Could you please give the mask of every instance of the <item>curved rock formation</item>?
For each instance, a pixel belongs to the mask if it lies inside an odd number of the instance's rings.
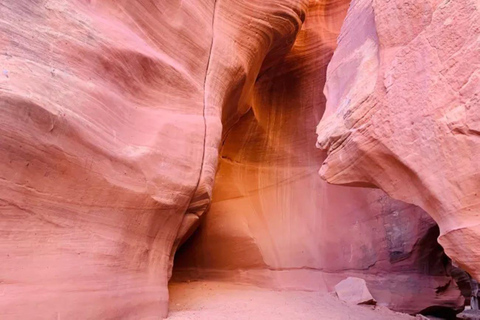
[[[480,61],[480,9],[478,1],[467,0],[451,1],[383,1],[359,0],[353,2],[339,39],[339,45],[329,66],[325,93],[327,97],[327,115],[318,127],[318,145],[329,153],[319,173],[330,183],[352,185],[373,185],[381,188],[393,197],[420,206],[430,214],[440,227],[439,241],[449,256],[476,278],[480,279],[480,222],[479,179],[480,165],[476,159],[480,154],[479,133]]]
[[[166,314],[168,303],[167,285],[174,243],[185,212],[198,202],[192,195],[209,193],[199,186],[200,172],[205,157],[205,136],[215,130],[204,127],[204,86],[212,38],[213,1],[180,4],[175,1],[36,1],[18,0],[3,2],[0,6],[1,51],[0,110],[0,254],[2,261],[0,265],[0,310],[4,319],[26,319],[39,315],[43,318],[92,319],[143,319]],[[213,163],[206,163],[203,170],[214,172]]]
[[[302,22],[306,1],[159,1],[139,0],[133,1],[59,0],[35,1],[17,0],[0,4],[1,49],[0,104],[0,201],[1,205],[0,234],[0,284],[2,317],[15,319],[41,315],[47,318],[145,318],[166,315],[168,295],[167,284],[176,247],[191,234],[210,201],[223,122],[228,124],[248,109],[248,90],[259,73],[263,60],[276,61],[288,52]]]
[[[60,319],[152,319],[167,315],[168,287],[174,252],[194,231],[211,202],[219,151],[221,155],[211,210],[195,240],[199,247],[184,250],[183,267],[223,270],[233,280],[239,274],[268,286],[328,289],[347,276],[364,276],[377,300],[397,310],[416,311],[432,304],[458,306],[458,292],[448,274],[448,266],[431,236],[434,225],[419,208],[392,200],[380,191],[329,186],[315,174],[325,155],[314,149],[314,127],[323,115],[325,100],[321,90],[325,81],[326,66],[332,54],[349,1],[267,0],[204,0],[200,1],[152,0],[17,0],[0,3],[0,258],[0,311],[3,319],[55,318]]]
[[[175,264],[175,276],[179,279],[193,277],[221,279],[237,282],[255,283],[267,287],[315,290],[331,290],[341,280],[351,275],[365,278],[376,299],[393,309],[414,313],[434,304],[459,308],[463,302],[458,290],[448,273],[449,263],[436,242],[434,222],[419,208],[393,200],[378,190],[330,186],[319,179],[317,170],[326,155],[315,149],[315,127],[324,112],[325,100],[321,90],[325,82],[326,68],[335,47],[338,34],[350,1],[320,2],[311,1],[306,11],[305,21],[291,50],[284,59],[274,63],[266,59],[259,75],[252,87],[249,99],[251,108],[232,126],[226,127],[210,209],[198,232],[180,252]]]

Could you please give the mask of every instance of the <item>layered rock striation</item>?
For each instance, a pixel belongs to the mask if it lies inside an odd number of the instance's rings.
[[[269,287],[329,290],[346,276],[363,276],[376,300],[395,309],[414,312],[432,304],[458,307],[462,302],[449,274],[449,264],[435,241],[435,224],[420,208],[389,198],[382,191],[331,186],[320,180],[316,172],[326,155],[315,149],[315,125],[322,119],[326,101],[322,92],[330,59],[350,1],[267,0],[137,1],[56,0],[40,1],[17,0],[0,3],[0,262],[1,319],[54,318],[83,319],[150,319],[168,314],[168,283],[176,250],[201,225],[200,232],[193,237],[177,261],[185,273],[222,276],[233,281],[249,281]],[[340,58],[353,19],[366,16],[358,8],[373,12],[369,3],[358,1],[351,9],[329,75]],[[398,10],[392,13],[388,3],[378,11],[398,15],[399,25],[413,16],[419,34],[428,23],[412,6],[412,14]],[[396,50],[401,48],[385,26],[386,33],[369,42],[365,50],[376,53],[384,36]],[[472,100],[475,74],[461,87]],[[460,129],[468,146],[474,126]],[[354,31],[374,34],[370,21]],[[368,62],[366,78],[382,64]],[[329,93],[350,85],[338,86],[329,80]],[[474,62],[475,46],[464,48]],[[362,70],[352,63],[346,76]],[[335,104],[328,93],[327,115]],[[441,18],[446,28],[459,22]],[[416,39],[409,28],[403,30],[404,36]],[[433,214],[445,236],[446,226]],[[474,119],[465,105],[465,119]],[[432,212],[424,203],[411,201]],[[473,18],[458,10],[469,22]]]
[[[0,8],[1,49],[0,60],[2,71],[0,83],[0,254],[2,261],[0,268],[1,314],[6,319],[48,318],[89,319],[143,319],[166,314],[168,303],[167,285],[176,239],[186,212],[195,207],[198,198],[208,197],[207,171],[214,172],[213,163],[204,163],[210,153],[205,136],[215,130],[205,126],[205,81],[212,39],[213,1],[180,4],[174,1],[2,1]]]
[[[330,291],[341,280],[350,276],[358,276],[366,279],[374,297],[382,304],[394,309],[413,313],[435,304],[457,308],[464,302],[449,274],[449,263],[436,241],[436,226],[424,211],[417,207],[393,200],[378,190],[331,186],[318,178],[318,168],[327,155],[315,149],[315,126],[323,116],[326,101],[322,91],[325,84],[327,66],[334,51],[338,35],[349,5],[349,1],[321,2],[311,1],[306,11],[305,20],[292,48],[285,57],[274,64],[269,60],[263,60],[270,68],[263,67],[250,91],[248,110],[234,125],[225,128],[211,206],[197,233],[177,255],[175,274],[180,279],[197,277],[259,284],[266,287]]]
[[[439,242],[450,257],[477,279],[480,277],[480,250],[479,179],[480,167],[476,159],[480,154],[480,145],[478,140],[480,83],[480,14],[478,1],[381,1],[359,0],[353,2],[339,38],[339,45],[328,68],[325,92],[327,99],[326,115],[317,127],[319,147],[329,152],[319,173],[329,182],[336,184],[379,187],[395,198],[412,203],[425,209],[440,227]]]
[[[305,1],[132,1],[59,0],[39,1],[18,0],[0,3],[1,54],[0,97],[0,257],[0,284],[2,317],[10,319],[40,317],[44,318],[143,319],[166,315],[168,304],[167,286],[175,250],[194,230],[210,201],[223,123],[227,124],[245,111],[249,88],[259,73],[263,60],[274,61],[288,52],[302,22]]]

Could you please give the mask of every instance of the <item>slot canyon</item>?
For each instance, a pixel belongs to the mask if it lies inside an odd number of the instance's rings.
[[[476,0],[0,0],[0,319],[211,319],[335,319],[459,319],[474,310],[476,280],[480,280],[480,177],[480,13],[480,2]],[[352,283],[365,283],[369,306],[341,300],[341,281],[351,281],[347,291],[356,289]]]

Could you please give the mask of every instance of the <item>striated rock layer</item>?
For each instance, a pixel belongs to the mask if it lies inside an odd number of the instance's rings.
[[[448,274],[448,265],[434,239],[435,225],[419,208],[390,199],[381,191],[329,186],[315,174],[325,155],[314,149],[314,127],[323,115],[325,100],[322,91],[326,71],[349,1],[268,0],[242,1],[225,0],[179,1],[15,0],[0,3],[0,259],[0,311],[3,319],[61,318],[74,319],[149,319],[167,315],[167,285],[176,248],[192,234],[210,203],[220,149],[221,158],[211,210],[201,230],[179,260],[184,269],[225,274],[231,279],[246,279],[272,287],[318,289],[329,289],[348,275],[365,277],[375,299],[397,310],[416,311],[431,304],[458,306],[458,292]]]
[[[204,160],[217,153],[209,136],[220,138],[220,123],[204,115],[205,81],[212,39],[213,1],[178,2],[174,1],[71,1],[61,0],[39,1],[15,0],[0,3],[0,66],[0,222],[0,311],[3,319],[148,319],[166,315],[168,304],[167,284],[177,237],[185,212],[197,212],[203,198],[208,198],[208,184],[214,174],[214,162]],[[186,221],[195,220],[187,214]]]
[[[274,62],[266,58],[254,83],[245,82],[241,101],[245,101],[246,113],[234,124],[227,120],[210,210],[204,219],[198,232],[178,254],[174,274],[177,280],[194,277],[260,284],[266,287],[318,290],[333,290],[334,285],[349,276],[358,276],[366,279],[374,297],[382,304],[394,309],[414,313],[433,305],[458,308],[464,302],[449,274],[449,262],[436,242],[437,232],[435,224],[422,209],[391,199],[379,190],[339,187],[329,185],[318,178],[318,165],[327,156],[315,149],[315,127],[324,112],[325,98],[322,91],[325,81],[326,69],[336,44],[337,37],[350,1],[311,1],[306,11],[305,21],[290,52],[282,59]],[[233,40],[241,43],[246,37]]]
[[[327,115],[318,126],[318,145],[329,153],[319,173],[330,183],[362,186],[367,185],[380,187],[393,197],[420,206],[430,214],[440,227],[439,241],[449,256],[476,278],[480,280],[480,193],[480,165],[477,160],[480,155],[479,131],[480,73],[480,6],[478,1],[469,0],[449,1],[434,0],[422,2],[411,0],[386,1],[374,0],[358,0],[353,2],[340,35],[338,48],[329,66],[325,92],[327,99]]]
[[[4,319],[44,318],[143,319],[167,315],[168,285],[174,251],[194,230],[210,201],[222,131],[222,122],[228,126],[249,108],[250,89],[266,60],[273,63],[288,52],[302,23],[306,1],[207,1],[138,0],[134,1],[59,0],[37,1],[3,1],[0,5],[0,62],[2,70],[0,77],[0,254],[2,260],[0,267],[0,310]]]

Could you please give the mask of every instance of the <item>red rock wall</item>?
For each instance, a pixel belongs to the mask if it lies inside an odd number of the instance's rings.
[[[480,167],[477,159],[480,154],[478,109],[480,92],[480,45],[478,41],[480,34],[480,9],[478,1],[382,1],[360,0],[353,3],[342,31],[338,48],[329,67],[326,87],[327,115],[318,127],[318,145],[329,152],[320,172],[327,181],[337,184],[373,185],[381,188],[393,197],[415,204],[425,209],[440,226],[439,241],[449,256],[476,278],[480,278],[480,221],[478,196]]]
[[[15,0],[0,4],[0,91],[0,293],[0,311],[2,319],[106,319],[138,319],[165,315],[168,307],[167,281],[172,261],[171,252],[182,220],[197,187],[204,154],[205,127],[204,118],[204,86],[212,38],[213,1],[178,2],[174,1],[37,1]]]
[[[194,241],[199,246],[187,248],[179,262],[184,268],[262,283],[271,287],[329,288],[348,275],[360,275],[368,279],[373,293],[386,298],[382,302],[394,308],[416,310],[425,304],[456,305],[458,292],[449,283],[444,264],[428,257],[428,271],[416,248],[417,239],[427,238],[432,224],[418,208],[388,199],[381,191],[328,186],[315,174],[325,155],[314,149],[314,129],[323,114],[325,100],[322,93],[326,70],[348,5],[348,1],[266,0],[251,1],[209,0],[200,1],[18,0],[0,4],[0,247],[0,311],[3,319],[59,318],[78,319],[137,319],[167,315],[168,285],[175,249],[192,234],[210,203],[217,166],[220,162],[211,209]],[[442,253],[426,240],[435,257]]]
[[[325,83],[326,68],[336,46],[336,40],[348,7],[348,0],[329,3],[311,1],[307,10],[305,22],[291,50],[285,58],[274,64],[267,60],[251,91],[250,108],[230,129],[224,131],[224,141],[220,152],[219,169],[216,177],[211,207],[198,232],[177,255],[175,276],[181,279],[191,277],[222,278],[228,281],[251,282],[268,287],[316,290],[332,290],[336,283],[350,275],[365,277],[376,299],[394,309],[410,312],[417,312],[431,305],[458,306],[463,302],[458,290],[448,275],[448,264],[436,243],[435,224],[422,209],[390,199],[382,191],[332,186],[318,179],[318,169],[326,154],[315,149],[315,127],[324,112],[325,100],[322,90]]]
[[[0,311],[8,319],[29,318],[33,316],[65,318],[143,318],[166,315],[168,298],[167,284],[176,247],[193,232],[210,201],[222,130],[222,119],[226,126],[249,108],[250,91],[264,60],[274,62],[288,52],[302,23],[306,1],[154,1],[144,0],[128,1],[64,0],[32,1],[20,0],[3,3],[0,7],[1,48],[0,149],[1,217],[0,221],[1,291]]]

